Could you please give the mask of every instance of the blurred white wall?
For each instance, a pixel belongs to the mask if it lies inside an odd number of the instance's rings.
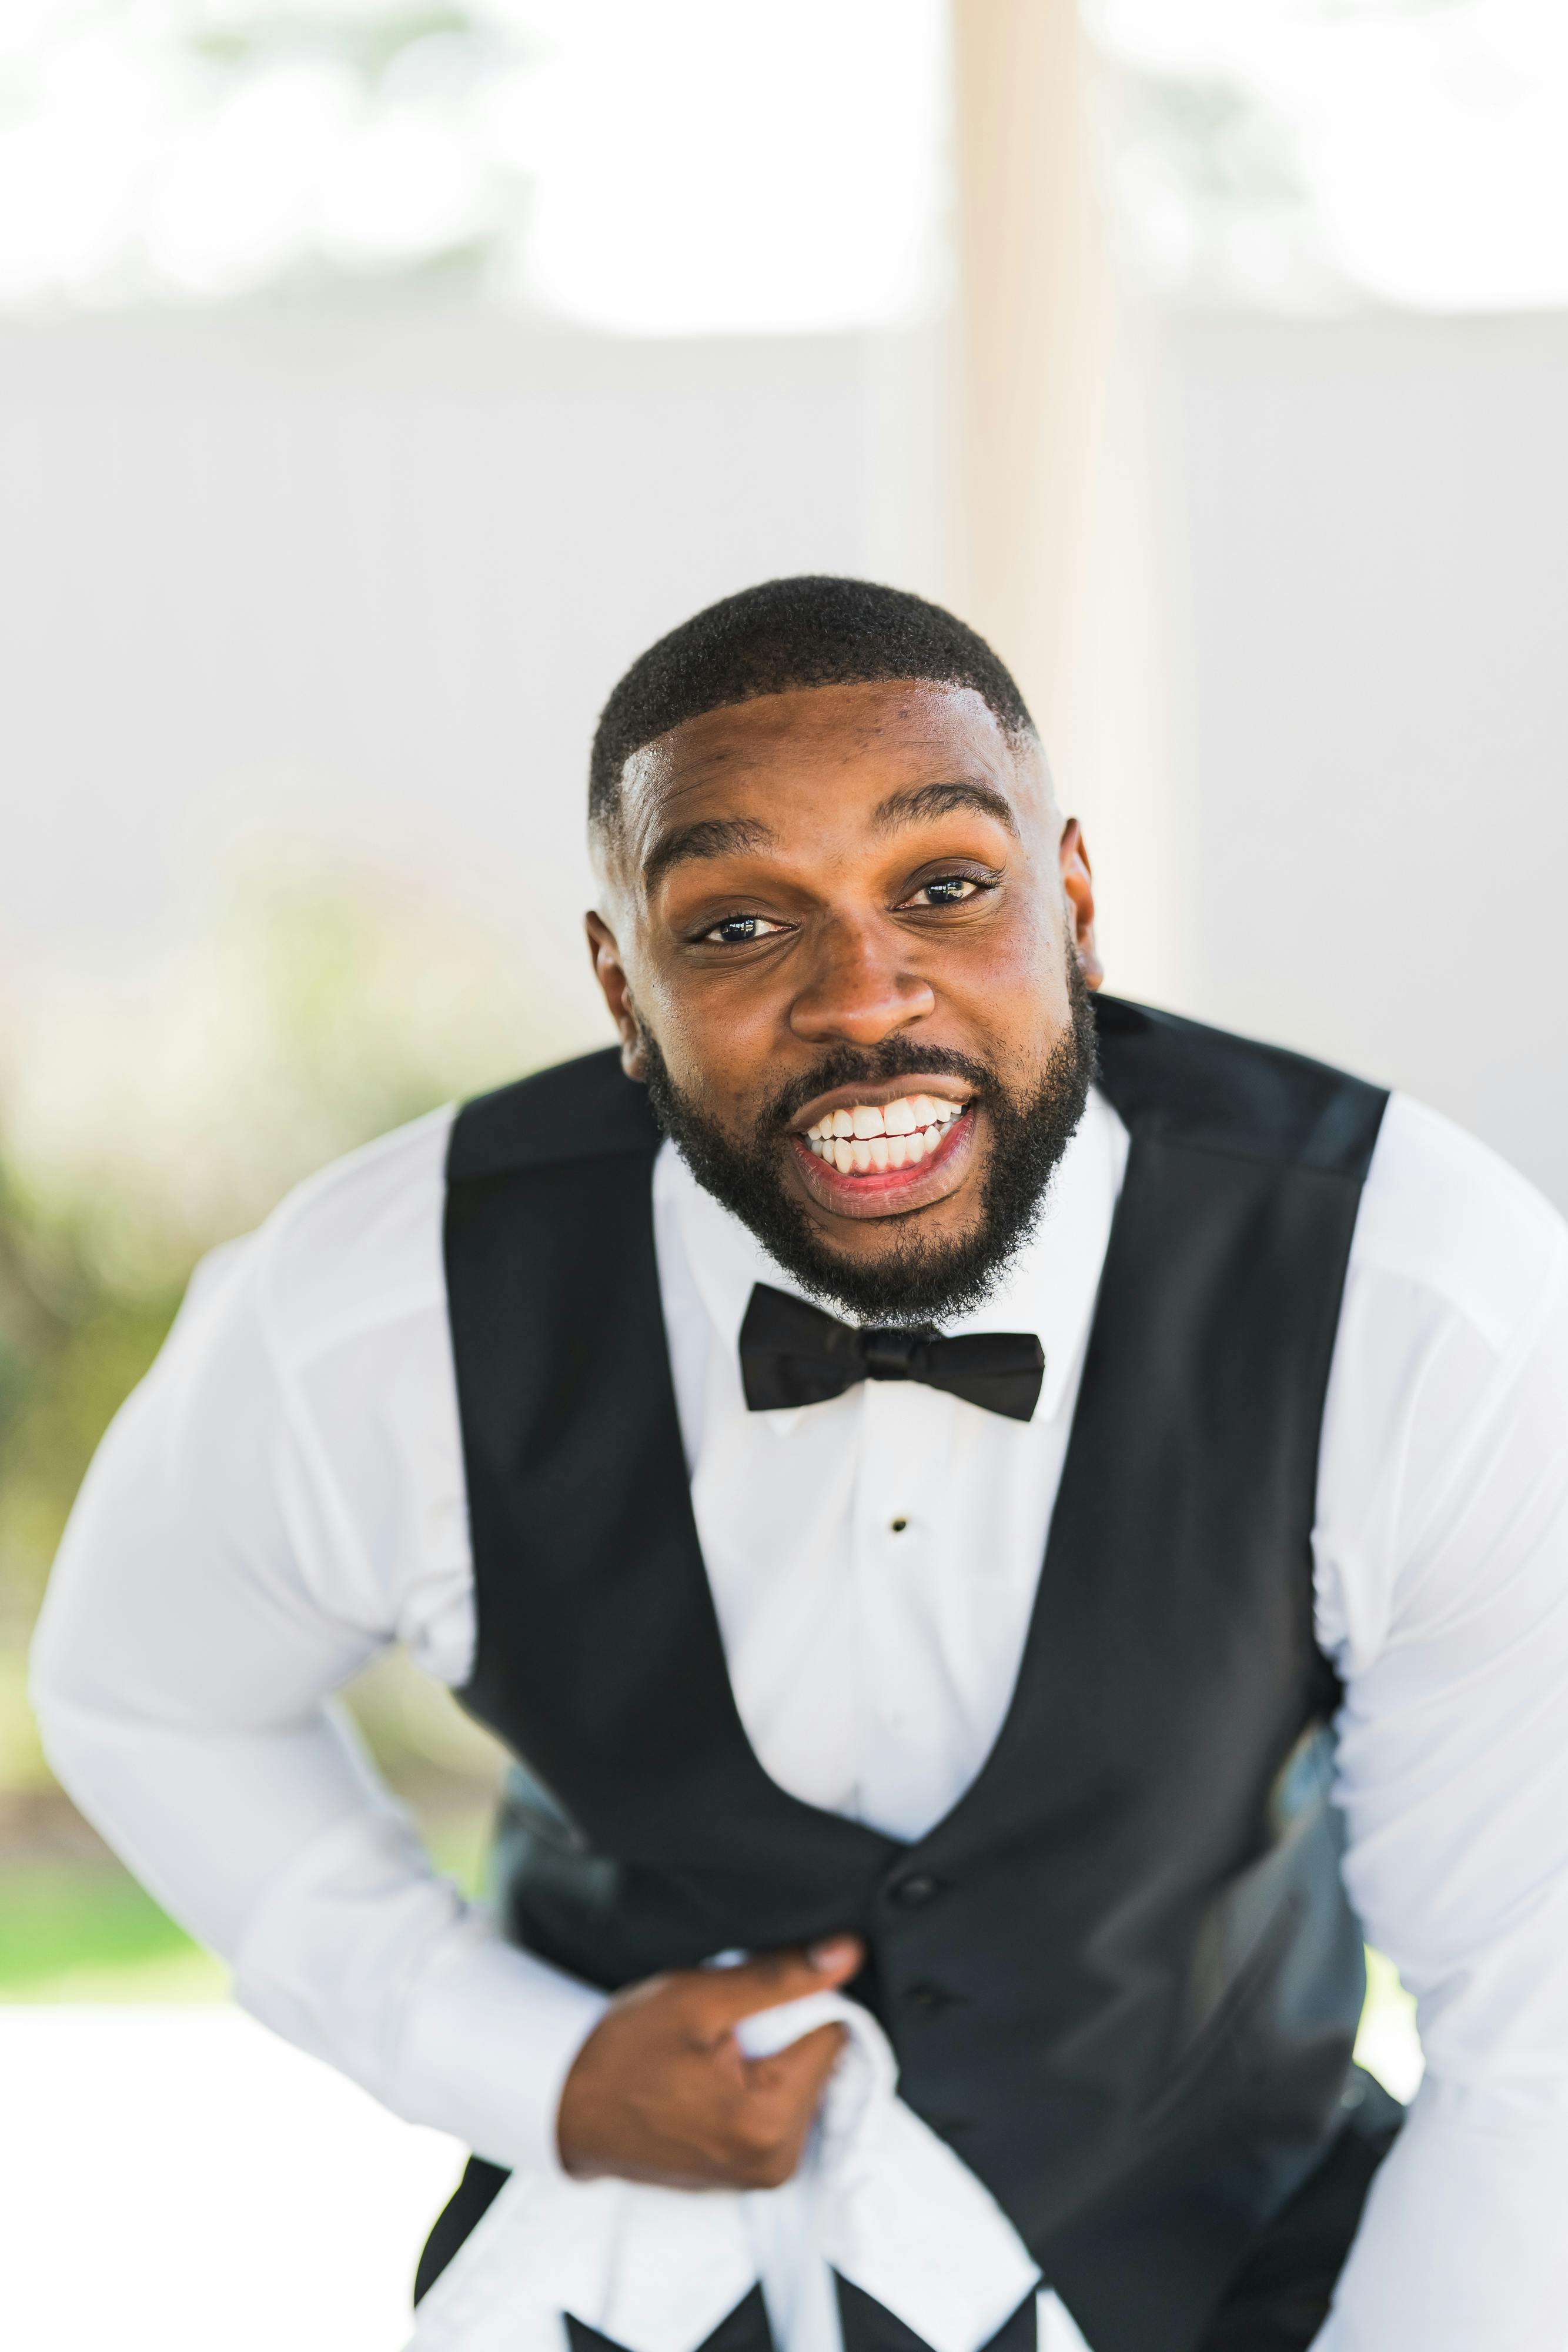
[[[950,593],[946,361],[936,331],[779,339],[619,340],[414,296],[7,327],[0,337],[0,623],[11,658],[0,713],[7,853],[0,862],[0,977],[57,965],[112,970],[168,939],[222,844],[267,817],[366,843],[511,926],[523,961],[570,975],[562,1045],[599,1034],[580,941],[584,755],[598,704],[628,658],[715,594],[783,570],[859,571]],[[1568,320],[1204,317],[1172,310],[1123,338],[1090,592],[1088,718],[1061,782],[1100,855],[1112,982],[1321,1052],[1415,1090],[1479,1130],[1568,1204],[1568,1083],[1557,1048],[1568,697],[1558,645],[1568,562]]]
[[[1170,578],[1182,602],[1195,898],[1182,991],[1196,1010],[1342,1061],[1421,1095],[1480,1133],[1568,1207],[1568,1065],[1561,1045],[1568,992],[1568,667],[1563,650],[1568,586],[1568,316],[1520,318],[1177,319],[1166,356],[1176,490]]]
[[[629,659],[664,630],[714,597],[769,574],[807,570],[880,573],[929,585],[940,567],[940,503],[918,493],[938,462],[932,370],[918,334],[636,341],[533,324],[468,302],[366,299],[8,327],[0,333],[0,627],[9,656],[0,718],[7,854],[0,860],[0,964],[108,967],[162,943],[225,841],[267,819],[341,831],[501,911],[537,965],[581,962],[580,918],[588,889],[582,817],[587,747],[600,703]]]

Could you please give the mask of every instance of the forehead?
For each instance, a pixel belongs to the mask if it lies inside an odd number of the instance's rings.
[[[1030,800],[1034,762],[1021,758],[983,698],[974,690],[920,681],[894,681],[800,689],[727,706],[680,724],[632,756],[622,772],[622,807],[626,839],[635,862],[641,863],[669,826],[735,815],[761,816],[777,831],[796,821],[819,821],[825,804],[851,818],[861,807],[868,817],[881,797],[899,786],[969,779],[989,783],[1020,804]]]

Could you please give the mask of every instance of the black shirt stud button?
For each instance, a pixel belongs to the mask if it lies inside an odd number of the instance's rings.
[[[954,1997],[938,1986],[928,1983],[920,1983],[906,1989],[904,1998],[909,2005],[927,2013],[936,2013],[949,2005]]]
[[[901,1905],[911,1906],[923,1906],[934,1898],[939,1890],[939,1882],[932,1875],[925,1874],[915,1874],[897,1882],[891,1891],[894,1899]]]

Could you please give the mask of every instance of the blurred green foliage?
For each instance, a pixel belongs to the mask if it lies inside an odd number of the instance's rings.
[[[290,1186],[316,1167],[447,1100],[536,1065],[568,1046],[549,997],[479,925],[404,876],[350,873],[295,845],[249,856],[245,873],[218,893],[197,938],[140,982],[78,987],[21,1010],[0,1079],[0,1997],[100,1996],[106,1984],[170,1997],[221,1989],[222,1976],[105,1855],[55,1789],[26,1701],[26,1649],[52,1559],[81,1477],[109,1422],[156,1355],[197,1257],[258,1222]],[[350,1696],[371,1748],[459,1875],[476,1881],[497,1762],[493,1746],[403,1660],[387,1658]]]
[[[483,31],[468,10],[441,5],[344,10],[268,7],[231,9],[221,21],[197,19],[187,36],[189,48],[196,56],[223,68],[244,68],[301,54],[324,54],[349,63],[365,83],[374,84],[398,58],[421,43],[439,39],[458,42],[478,42]]]
[[[0,1907],[0,1999],[99,2000],[133,1995],[158,2000],[221,1998],[227,1986],[222,1965],[196,1948],[130,1875],[108,1864],[18,1859],[5,1867],[5,1903]]]
[[[52,1231],[13,1184],[0,1199],[0,1257],[9,1295],[0,1305],[0,1786],[13,1786],[26,1764],[11,1717],[20,1681],[7,1670],[18,1646],[26,1641],[70,1505],[92,1452],[117,1409],[155,1356],[178,1305],[181,1286],[171,1283],[123,1295],[103,1280],[69,1231]]]

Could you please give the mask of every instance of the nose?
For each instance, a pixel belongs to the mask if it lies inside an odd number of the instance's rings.
[[[791,1005],[789,1018],[792,1034],[811,1045],[841,1041],[868,1046],[930,1014],[936,1010],[936,994],[929,982],[902,967],[907,942],[897,930],[884,930],[872,923],[838,919],[823,926],[810,971]]]

